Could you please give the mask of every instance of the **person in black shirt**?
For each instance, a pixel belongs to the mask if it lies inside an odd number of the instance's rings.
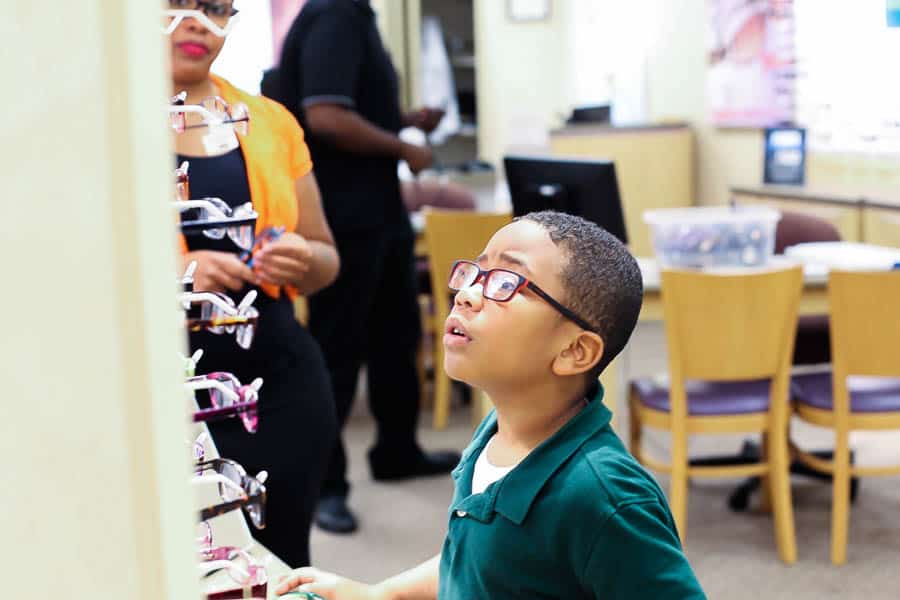
[[[430,149],[405,143],[396,136],[405,125],[432,131],[443,114],[438,110],[424,109],[405,115],[400,110],[397,76],[377,31],[374,14],[367,0],[308,0],[286,36],[278,69],[267,74],[262,91],[291,109],[306,132],[327,215],[343,264],[336,284],[310,297],[310,330],[322,346],[331,376],[339,422],[343,424],[349,414],[361,365],[367,364],[369,403],[377,424],[377,439],[368,456],[372,474],[379,481],[450,472],[460,459],[457,452],[424,453],[416,441],[419,395],[415,356],[421,336],[413,260],[414,235],[402,201],[397,172],[398,160],[405,160],[415,173],[433,163]],[[340,439],[333,451],[316,517],[317,525],[331,532],[353,532],[358,524],[347,506],[346,455]]]

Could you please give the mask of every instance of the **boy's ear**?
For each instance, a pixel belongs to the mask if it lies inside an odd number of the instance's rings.
[[[588,372],[599,362],[603,355],[605,347],[604,341],[597,333],[589,331],[581,331],[572,341],[569,345],[560,352],[553,361],[552,368],[555,375],[562,376],[570,376],[582,374]]]

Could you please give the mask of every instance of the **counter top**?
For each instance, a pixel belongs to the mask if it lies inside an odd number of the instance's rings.
[[[856,206],[863,205],[884,208],[900,208],[900,190],[892,190],[881,188],[868,188],[865,186],[841,187],[771,185],[752,185],[750,186],[732,186],[729,191],[733,194],[741,194],[765,197]]]
[[[688,128],[688,124],[683,122],[618,125],[585,122],[565,125],[550,132],[551,136],[579,136],[602,135],[629,134],[651,132],[671,131]]]

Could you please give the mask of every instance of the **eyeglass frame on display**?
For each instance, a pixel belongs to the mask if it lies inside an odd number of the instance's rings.
[[[213,408],[199,409],[192,414],[192,421],[197,423],[239,416],[245,429],[249,433],[256,433],[258,426],[258,411],[259,391],[263,384],[263,379],[258,377],[249,384],[243,386],[234,374],[223,372],[214,372],[204,375],[191,377],[185,383],[185,387],[194,392],[205,389],[210,391],[210,401]],[[220,403],[215,400],[212,390],[218,391],[230,400],[231,404]],[[235,389],[231,389],[223,381],[223,376],[231,381]]]
[[[268,593],[268,582],[256,585],[249,588],[245,587],[238,588],[216,592],[206,593],[205,600],[236,600],[248,598],[266,598]]]
[[[194,235],[201,233],[212,239],[222,239],[227,235],[236,246],[242,250],[248,250],[253,247],[255,239],[255,227],[258,214],[254,209],[251,202],[247,202],[232,209],[232,213],[230,217],[219,220],[200,219],[188,221],[181,221],[180,226],[181,232],[186,235]],[[239,229],[248,228],[249,241],[244,243],[240,234]]]
[[[222,96],[206,96],[198,106],[199,106],[209,113],[216,116],[216,121],[211,123],[206,122],[198,124],[185,125],[185,129],[192,129],[204,127],[212,125],[223,125],[230,124],[236,133],[245,136],[249,134],[250,116],[249,107],[244,103],[237,103],[231,106]],[[240,124],[245,122],[245,126]]]
[[[223,98],[217,96],[208,96],[201,101],[205,103],[211,100],[222,105],[222,111],[218,112],[211,110],[202,104],[173,104],[168,106],[171,127],[175,132],[180,134],[189,129],[230,125],[233,131],[243,136],[249,135],[250,113],[246,104],[240,102],[231,107]],[[186,113],[202,115],[203,123],[187,125]],[[238,112],[243,113],[239,118],[233,115]]]
[[[185,320],[185,327],[193,333],[204,329],[216,335],[224,333],[234,333],[238,346],[244,349],[249,349],[254,341],[256,328],[258,326],[259,314],[258,310],[251,306],[246,308],[243,314],[212,318],[189,318]],[[248,328],[250,333],[247,338]]]
[[[209,298],[199,298],[206,301],[202,304],[201,313],[201,320],[210,321],[207,330],[216,335],[224,333],[235,334],[238,339],[238,345],[246,349],[250,347],[255,337],[255,328],[257,321],[249,320],[244,324],[237,325],[226,323],[216,323],[231,316],[246,317],[253,319],[258,319],[259,313],[252,305],[257,296],[256,290],[250,290],[238,306],[234,307],[232,298],[217,292],[205,292],[187,297],[188,301],[194,299],[197,295],[208,294]],[[247,334],[247,327],[253,327],[245,344],[241,339]]]
[[[216,306],[226,314],[233,315],[237,315],[244,311],[252,305],[258,295],[257,290],[250,290],[236,307],[234,301],[228,296],[220,292],[203,291],[191,292],[183,292],[177,298],[184,310],[188,310],[192,304],[209,303]]]
[[[232,546],[224,546],[220,547],[211,547],[199,552],[201,560],[197,566],[203,577],[207,577],[220,570],[225,570],[234,582],[245,587],[264,583],[268,581],[267,572],[264,566],[259,564],[246,550]],[[241,565],[234,562],[235,558],[241,558],[247,565],[247,570],[243,569]],[[236,570],[241,577],[235,577]]]
[[[586,331],[595,331],[595,327],[591,325],[584,319],[555,299],[527,277],[508,269],[499,268],[484,270],[474,261],[466,260],[458,260],[453,263],[448,281],[448,287],[453,291],[458,292],[476,285],[482,281],[482,295],[485,299],[501,303],[508,302],[518,294],[521,290],[526,288],[532,291],[565,317]],[[503,299],[492,298],[484,293],[490,278],[494,273],[503,273],[511,275],[517,278],[517,284],[508,297]],[[472,281],[463,287],[458,288],[451,285],[456,269],[462,265],[470,266],[476,268],[476,276]]]
[[[182,212],[194,209],[203,209],[211,213],[214,218],[221,219],[230,218],[232,210],[221,198],[213,197],[204,197],[204,198],[173,201],[173,207]]]
[[[210,6],[223,5],[224,3],[211,2],[206,0],[194,0],[194,5],[198,8],[190,9],[175,9],[171,8],[163,10],[163,16],[172,18],[168,25],[163,27],[163,33],[170,36],[185,18],[192,18],[196,20],[217,37],[226,37],[231,31],[239,19],[238,15],[239,11],[230,3],[230,13],[224,27],[218,24],[207,14]]]
[[[240,485],[216,471],[216,479],[209,475],[199,475],[191,478],[191,483],[195,485],[215,482],[220,484],[220,498],[222,494],[222,479],[226,480],[232,485],[240,488],[244,494],[243,498],[227,501],[217,505],[207,507],[199,511],[199,521],[205,521],[229,512],[238,508],[243,508],[249,517],[252,524],[258,529],[265,529],[265,512],[266,490],[264,483],[268,475],[266,471],[261,471],[254,477],[250,477],[241,465],[229,459],[218,458],[193,465],[202,474],[208,466],[226,464],[234,467],[241,477]],[[259,519],[254,518],[249,509],[250,504],[257,504]],[[259,486],[259,492],[251,495],[246,486],[254,483]],[[202,481],[203,478],[209,478]]]
[[[225,327],[249,325],[258,325],[258,315],[230,315],[224,317],[208,319],[196,318],[189,318],[185,320],[185,325],[190,332],[195,332],[205,329],[209,330],[220,327]]]

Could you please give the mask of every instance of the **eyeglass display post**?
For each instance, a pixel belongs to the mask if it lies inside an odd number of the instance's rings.
[[[195,499],[184,477],[190,463],[183,441],[188,434],[181,380],[184,374],[175,350],[184,347],[184,331],[172,319],[176,252],[171,210],[160,198],[172,196],[170,139],[165,127],[146,127],[147,115],[157,115],[166,96],[159,3],[84,0],[54,4],[54,19],[39,11],[16,11],[13,28],[5,28],[4,44],[29,51],[3,53],[3,73],[16,88],[3,105],[4,217],[0,226],[0,246],[6,259],[1,307],[10,318],[0,339],[0,375],[16,396],[8,399],[15,408],[0,426],[0,448],[8,481],[0,522],[4,545],[4,595],[15,599],[48,596],[182,600],[202,597],[191,546]],[[59,67],[52,76],[36,65]]]

